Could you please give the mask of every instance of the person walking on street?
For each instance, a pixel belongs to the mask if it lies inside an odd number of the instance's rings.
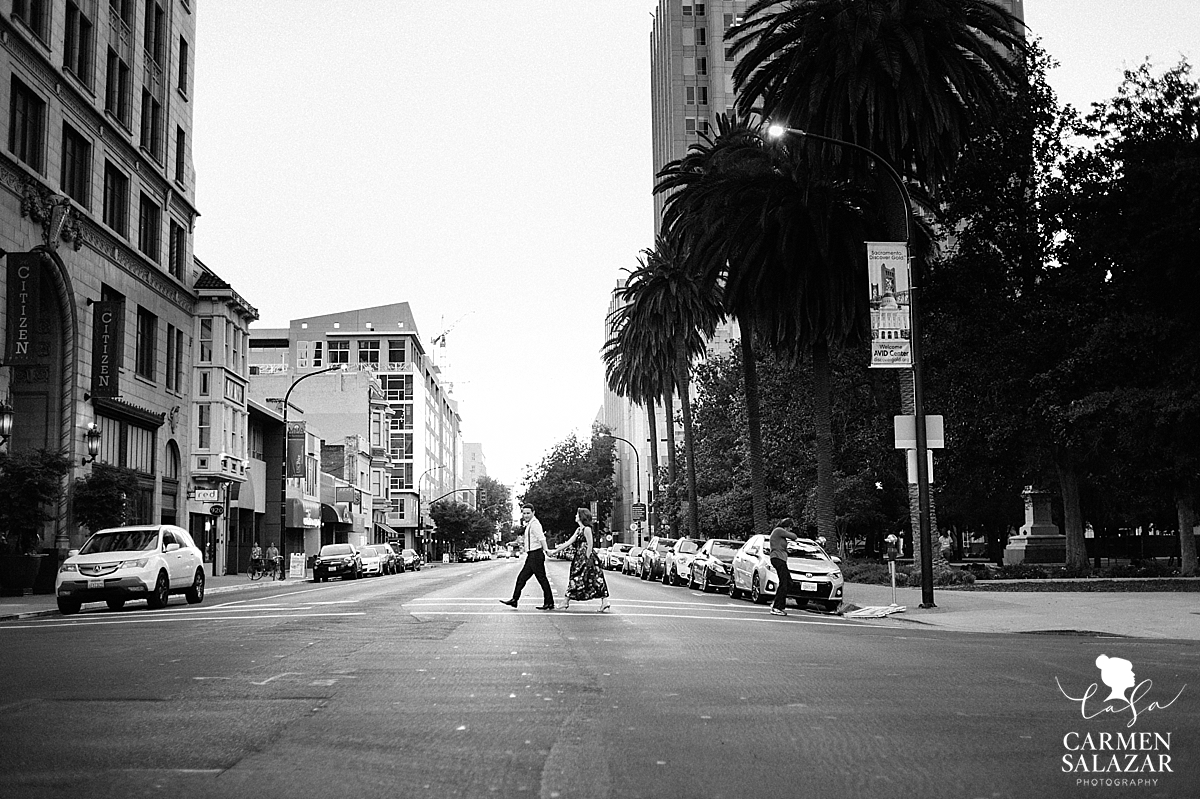
[[[601,598],[602,602],[598,612],[605,612],[610,608],[608,587],[593,547],[594,539],[591,527],[592,517],[591,511],[586,508],[577,508],[576,520],[578,527],[572,536],[554,551],[558,553],[573,545],[575,550],[573,555],[568,584],[562,609],[568,609],[571,600],[586,601],[596,598]]]
[[[526,555],[525,561],[516,581],[512,599],[499,601],[513,608],[517,608],[521,594],[530,577],[535,577],[543,590],[544,601],[538,610],[554,610],[554,600],[552,590],[545,570],[546,540],[540,521],[535,517],[533,507],[527,504],[522,506],[521,517],[524,528],[523,538]]]
[[[795,540],[799,538],[793,530],[794,522],[790,517],[784,517],[771,532],[769,540],[770,563],[777,573],[778,583],[771,610],[771,615],[784,616],[788,615],[785,610],[787,598],[791,588],[791,577],[788,565],[788,540]]]

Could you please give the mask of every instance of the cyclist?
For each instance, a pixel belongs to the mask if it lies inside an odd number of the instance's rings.
[[[282,574],[282,559],[279,551],[275,546],[273,542],[270,541],[266,553],[266,557],[271,565],[270,567],[274,575],[278,576]]]
[[[253,545],[250,555],[251,571],[263,569],[263,552],[257,541]]]

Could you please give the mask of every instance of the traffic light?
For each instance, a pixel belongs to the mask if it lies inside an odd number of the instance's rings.
[[[475,492],[476,506],[476,510],[482,510],[485,505],[485,490],[481,487],[476,487]]]

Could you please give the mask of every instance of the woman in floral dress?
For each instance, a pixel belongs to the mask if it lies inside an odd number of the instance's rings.
[[[578,507],[576,517],[578,526],[573,535],[556,549],[556,552],[575,546],[565,599],[561,606],[564,610],[568,608],[571,600],[586,601],[600,597],[602,601],[599,612],[607,611],[610,607],[608,587],[598,560],[593,548],[592,515],[589,509]]]

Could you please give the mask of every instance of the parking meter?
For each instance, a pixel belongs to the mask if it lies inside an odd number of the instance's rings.
[[[886,548],[884,556],[885,560],[894,562],[899,556],[899,550],[898,548],[899,540],[897,536],[893,534],[889,534],[885,539]]]

